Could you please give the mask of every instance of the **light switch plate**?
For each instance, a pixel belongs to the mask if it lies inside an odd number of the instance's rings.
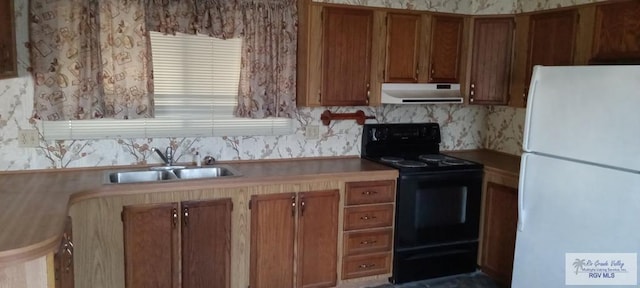
[[[18,137],[19,147],[30,148],[34,148],[39,147],[39,143],[40,141],[38,131],[34,129],[20,129],[18,133]]]

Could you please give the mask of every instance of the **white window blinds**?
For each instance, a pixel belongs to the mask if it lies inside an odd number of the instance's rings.
[[[223,40],[203,35],[193,35],[177,34],[176,36],[164,35],[158,32],[150,32],[151,37],[154,73],[155,107],[156,119],[186,119],[233,118],[233,112],[237,102],[238,86],[240,75],[240,55],[242,40],[238,39]]]
[[[253,119],[237,118],[233,115],[237,103],[238,85],[240,76],[241,39],[224,40],[202,35],[164,35],[158,32],[150,32],[154,72],[154,85],[155,119],[118,120],[110,119],[61,121],[43,121],[43,129],[46,140],[71,139],[182,137],[228,136],[251,135],[278,135],[292,133],[291,120],[284,118]]]

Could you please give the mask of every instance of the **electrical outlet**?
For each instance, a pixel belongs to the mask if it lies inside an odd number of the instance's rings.
[[[320,138],[319,131],[319,126],[317,125],[307,125],[305,129],[305,138],[309,140],[316,140]]]
[[[18,137],[19,147],[30,148],[28,147],[34,148],[39,146],[40,141],[38,131],[34,129],[20,129],[18,133]]]

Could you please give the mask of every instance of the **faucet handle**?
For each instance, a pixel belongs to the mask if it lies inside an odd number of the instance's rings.
[[[165,151],[165,155],[168,161],[168,165],[173,165],[173,148],[170,146],[168,146]]]
[[[215,159],[211,156],[205,156],[203,160],[204,165],[213,165],[215,161]]]

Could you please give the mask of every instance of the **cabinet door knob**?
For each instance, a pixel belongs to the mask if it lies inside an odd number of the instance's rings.
[[[292,196],[291,199],[291,207],[292,205],[291,212],[293,218],[295,216],[296,204],[296,196]]]
[[[171,214],[173,227],[176,227],[177,226],[178,214],[177,210],[178,209],[174,208],[172,210],[172,216]]]
[[[365,240],[359,243],[362,245],[372,245],[377,243],[377,241],[375,240]]]
[[[184,207],[183,210],[183,222],[185,227],[188,227],[189,209],[188,207]]]
[[[364,220],[372,220],[378,218],[375,216],[370,216],[367,215],[363,216],[359,219]]]

